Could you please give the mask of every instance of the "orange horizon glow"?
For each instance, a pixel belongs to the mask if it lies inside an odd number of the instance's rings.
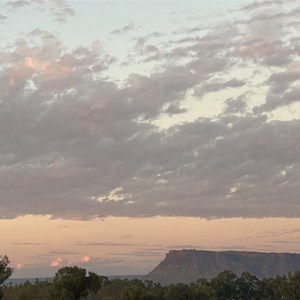
[[[300,253],[300,248],[296,241],[300,239],[300,219],[280,218],[245,219],[241,218],[225,218],[210,220],[191,217],[163,217],[143,218],[111,217],[86,221],[62,220],[51,220],[49,216],[27,216],[9,220],[1,220],[0,223],[3,237],[2,244],[2,252],[8,255],[12,265],[16,269],[13,277],[17,277],[21,270],[33,268],[38,264],[46,269],[50,267],[55,269],[66,265],[87,264],[107,260],[112,262],[122,259],[124,265],[128,265],[129,272],[134,273],[134,268],[141,272],[148,272],[160,262],[169,250],[180,249],[217,250],[232,250],[272,252],[291,252]],[[5,235],[4,232],[14,232],[13,236]],[[61,252],[60,256],[56,255]]]

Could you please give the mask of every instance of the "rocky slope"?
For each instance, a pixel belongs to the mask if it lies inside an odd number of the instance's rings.
[[[240,275],[244,271],[250,272],[259,278],[273,277],[277,275],[283,275],[300,270],[300,254],[284,253],[244,252],[246,251],[224,251],[220,252],[196,250],[171,250],[166,257],[155,269],[145,276],[145,279],[160,283],[164,285],[181,282],[188,283],[195,281],[200,278],[210,279],[214,277],[224,270],[232,270],[236,275]]]

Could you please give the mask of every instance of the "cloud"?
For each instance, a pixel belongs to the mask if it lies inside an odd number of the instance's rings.
[[[1,23],[7,20],[7,16],[0,14],[0,21]]]
[[[130,257],[162,257],[166,252],[166,250],[164,249],[159,250],[161,251],[157,250],[153,251],[142,250],[134,251],[126,253],[121,253],[112,254],[113,256]]]
[[[128,247],[143,246],[144,244],[127,243],[123,243],[105,242],[83,242],[79,241],[73,244],[76,246],[93,246],[110,247]]]
[[[262,8],[264,8],[277,5],[279,4],[283,4],[284,2],[284,0],[267,0],[265,1],[261,1],[251,2],[251,3],[244,6],[243,9],[244,10],[254,10]]]
[[[122,193],[123,189],[122,187],[118,187],[110,191],[108,195],[100,195],[96,197],[92,197],[92,200],[96,200],[100,202],[110,201],[114,201],[116,202],[121,201],[127,198],[127,199],[131,197],[132,195],[128,193],[129,194],[124,194]]]
[[[87,263],[92,259],[88,256],[85,256],[83,257],[79,260],[83,263]]]
[[[274,7],[277,8],[287,4],[296,3],[296,0],[264,0],[262,1],[254,1],[244,6],[243,6],[242,10],[250,11],[253,10],[266,9]]]
[[[45,245],[44,243],[40,243],[28,242],[16,242],[11,244],[15,245],[30,246],[36,246]]]
[[[8,1],[6,5],[10,7],[12,9],[18,9],[28,5],[30,5],[30,1],[28,0],[18,0],[14,1]]]
[[[24,268],[24,264],[19,263],[14,267],[18,270],[20,270]]]
[[[230,80],[221,81],[217,80],[218,81],[213,81],[208,83],[206,82],[201,86],[195,90],[195,94],[200,97],[209,93],[215,92],[222,91],[228,88],[236,88],[243,87],[246,83],[243,81],[234,78]]]
[[[225,113],[229,114],[234,113],[232,114],[239,113],[243,113],[245,112],[247,107],[246,100],[242,97],[238,97],[236,98],[231,98],[226,101],[227,108],[225,109]]]
[[[170,114],[168,115],[173,115],[180,114],[186,112],[186,109],[184,108],[180,108],[178,105],[170,104],[164,112]]]
[[[73,255],[80,254],[80,253],[69,250],[57,250],[55,251],[51,251],[49,252],[49,256],[56,255]]]
[[[130,22],[130,23],[119,29],[116,29],[110,32],[112,34],[122,34],[127,33],[127,32],[132,30],[135,29],[135,26],[133,22]]]
[[[133,44],[136,61],[149,64],[146,72],[129,72],[122,83],[117,81],[112,70],[117,64],[116,59],[103,50],[99,41],[90,45],[67,49],[62,41],[54,34],[38,29],[20,36],[13,45],[0,51],[0,160],[1,218],[12,218],[25,214],[50,215],[54,218],[76,219],[81,220],[109,216],[146,217],[157,215],[195,216],[209,218],[233,217],[298,216],[299,174],[299,120],[270,119],[268,113],[299,101],[299,66],[295,59],[299,53],[297,46],[298,34],[285,24],[296,19],[297,14],[290,7],[283,22],[281,15],[275,14],[272,19],[277,25],[279,18],[283,24],[272,29],[263,27],[270,16],[251,16],[242,22],[244,15],[238,17],[239,22],[227,20],[207,27],[202,35],[192,35],[189,28],[175,31],[164,41],[152,40],[147,35],[140,42],[140,50]],[[97,246],[119,246],[111,243],[93,242],[85,244]],[[56,266],[61,263],[57,258],[52,263]],[[65,7],[66,2],[59,2],[60,7]],[[14,3],[22,8],[26,3]],[[120,243],[119,247],[133,245]]]
[[[50,266],[53,267],[57,267],[61,266],[61,265],[63,261],[63,259],[59,257],[57,259],[51,262]]]
[[[269,92],[268,92],[265,103],[255,109],[260,112],[265,111],[271,111],[278,108],[287,106],[293,103],[299,102],[299,93],[298,82],[300,78],[299,62],[295,62],[291,64],[283,71],[272,74],[268,79]]]
[[[81,259],[79,262],[75,262],[75,263],[67,258],[58,257],[50,263],[50,265],[52,268],[56,268],[66,266],[78,265],[78,263],[87,263],[89,260],[87,256],[84,257],[85,260]]]
[[[75,11],[74,11],[66,0],[46,0],[48,1],[42,0],[11,0],[6,3],[6,6],[9,8],[10,12],[14,12],[14,11],[22,9],[26,7],[33,7],[37,12],[42,13],[46,13],[51,15],[55,21],[62,23],[66,22],[66,21],[69,17],[73,17],[75,15]]]

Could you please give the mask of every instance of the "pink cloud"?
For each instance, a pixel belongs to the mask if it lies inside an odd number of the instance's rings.
[[[34,57],[26,57],[24,62],[24,66],[27,68],[32,69],[35,71],[48,78],[50,77],[55,78],[62,76],[71,72],[73,68],[66,66],[62,66],[59,64],[52,61],[39,61],[34,58]]]
[[[57,259],[51,262],[51,267],[56,267],[60,266],[62,262],[62,258],[57,258]]]
[[[25,264],[18,263],[15,268],[18,270],[23,269],[24,265]]]
[[[90,257],[89,256],[86,256],[82,257],[80,261],[83,263],[88,263],[90,261]]]

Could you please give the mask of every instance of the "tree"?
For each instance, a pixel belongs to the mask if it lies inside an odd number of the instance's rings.
[[[93,272],[89,272],[88,275],[86,269],[77,267],[78,266],[64,267],[58,270],[55,275],[53,282],[52,299],[69,300],[78,300],[89,295],[89,297],[94,297],[109,280],[105,276],[100,276]]]
[[[252,274],[248,272],[243,272],[239,278],[238,277],[237,282],[239,293],[238,299],[261,300],[262,298],[262,284],[260,280],[255,276]]]
[[[237,277],[232,271],[226,270],[219,274],[211,280],[211,285],[215,292],[217,300],[221,300],[236,299],[238,295]]]
[[[6,280],[10,277],[13,271],[13,269],[9,267],[8,266],[10,262],[7,256],[5,254],[2,258],[0,255],[0,285]],[[3,292],[1,286],[0,288],[0,299],[4,298],[3,297]]]
[[[206,279],[199,278],[197,281],[190,284],[191,292],[191,298],[192,300],[196,300],[200,299],[203,300],[208,300],[213,299],[214,296],[214,292],[209,283]]]
[[[285,298],[286,300],[288,296],[288,299],[292,300],[296,300],[300,299],[300,272],[298,271],[293,274],[289,274],[288,277],[288,287],[284,292],[288,293],[287,297]]]
[[[96,294],[101,287],[103,285],[107,282],[108,282],[108,278],[104,276],[100,276],[97,274],[93,272],[89,272],[88,275],[88,279],[87,277],[88,283],[88,288],[91,293],[92,293]]]
[[[166,289],[165,298],[168,300],[187,300],[191,299],[191,290],[188,284],[178,283],[177,284],[173,284],[169,285]]]
[[[55,275],[53,283],[54,283],[55,291],[56,295],[55,296],[59,299],[74,300],[79,300],[82,296],[86,296],[88,292],[89,283],[86,275],[86,271],[84,268],[80,268],[76,266],[71,267],[65,267],[58,270]]]
[[[2,258],[0,255],[0,284],[1,284],[7,279],[10,277],[13,271],[13,269],[9,267],[8,266],[10,262],[7,256],[5,254]]]

